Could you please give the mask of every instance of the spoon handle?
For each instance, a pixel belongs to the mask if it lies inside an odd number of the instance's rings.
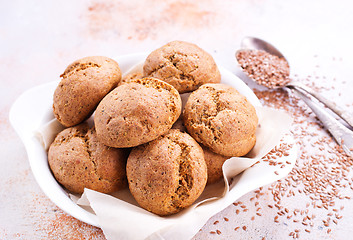
[[[300,88],[298,89],[303,90],[308,93],[314,97],[335,113],[348,124],[353,128],[353,115],[343,109],[337,105],[333,102],[325,98],[317,92],[313,90],[306,86],[299,83],[291,83],[287,85],[289,86],[287,87],[298,90],[297,88]]]
[[[304,91],[297,88],[292,88],[299,96],[312,110],[317,116],[323,124],[328,130],[337,142],[349,156],[353,157],[353,131],[352,131],[346,127],[321,107],[317,103],[313,101],[306,95]]]

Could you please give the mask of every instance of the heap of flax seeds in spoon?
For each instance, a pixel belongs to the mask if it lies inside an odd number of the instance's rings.
[[[236,57],[238,62],[243,70],[250,78],[254,80],[259,84],[267,87],[272,89],[277,87],[281,87],[285,85],[290,81],[289,76],[290,70],[288,62],[283,58],[273,55],[265,51],[261,50],[257,50],[243,49],[245,50],[240,50],[236,53]]]

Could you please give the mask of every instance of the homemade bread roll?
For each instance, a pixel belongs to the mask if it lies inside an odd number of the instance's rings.
[[[48,157],[48,162],[51,170],[57,181],[70,191],[76,193],[83,193],[85,187],[94,190],[105,193],[110,193],[121,189],[127,187],[126,172],[126,162],[128,155],[128,149],[119,149],[108,147],[99,142],[94,128],[89,128],[88,123],[83,123],[74,127],[68,128],[59,133],[49,148]]]
[[[131,81],[121,85],[116,88],[103,99],[98,106],[94,117],[95,125],[99,139],[108,146],[120,148],[133,147],[150,141],[155,139],[169,130],[178,118],[181,112],[181,100],[178,92],[174,87],[167,83],[157,79],[148,77],[141,79],[132,79]]]
[[[186,133],[183,133],[175,129],[171,129],[168,133],[150,142],[133,149],[127,161],[127,174],[130,191],[140,206],[149,211],[162,216],[168,215],[176,213],[189,206],[200,196],[203,191],[207,181],[207,167],[204,158],[202,149],[192,137]]]
[[[208,83],[219,83],[221,79],[221,75],[215,62],[211,55],[196,45],[194,44],[182,41],[173,41],[153,51],[147,58],[144,64],[143,69],[144,75],[157,78],[167,82],[172,85],[181,93],[189,92],[193,91],[203,84]]]
[[[256,131],[258,120],[255,109],[245,97],[232,87],[224,84],[205,84],[190,95],[184,109],[183,116],[184,124],[189,134],[195,138],[195,140],[210,148],[214,152],[226,156],[242,156],[248,153],[254,147],[256,140]]]
[[[54,93],[53,100],[53,111],[56,118],[63,126],[70,127],[78,124],[87,119],[92,114],[102,98],[114,88],[116,87],[121,79],[121,72],[118,63],[109,58],[100,56],[94,56],[92,57],[86,57],[78,60],[69,65],[61,76],[61,80]]]

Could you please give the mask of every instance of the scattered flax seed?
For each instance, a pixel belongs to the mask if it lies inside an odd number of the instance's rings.
[[[216,234],[216,232],[214,231],[210,231],[210,234]]]
[[[221,233],[221,231],[220,230],[216,230],[216,232],[219,236]]]
[[[219,221],[217,219],[213,224],[215,225],[219,223]]]
[[[248,227],[244,226],[241,228],[245,231],[248,229],[246,228]]]
[[[236,231],[241,227],[237,227],[233,229],[235,230]]]
[[[226,217],[224,217],[224,220],[228,222],[230,220]]]

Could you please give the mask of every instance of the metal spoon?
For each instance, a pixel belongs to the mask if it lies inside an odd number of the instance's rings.
[[[353,115],[338,106],[333,102],[325,98],[317,92],[310,88],[298,82],[292,81],[283,86],[279,86],[278,88],[285,87],[296,90],[303,90],[322,103],[331,110],[335,113],[342,119],[351,127],[353,128]],[[284,55],[272,45],[265,41],[258,38],[252,37],[247,37],[242,40],[241,47],[244,49],[262,50],[267,52],[280,58],[282,58],[288,62]]]
[[[330,109],[346,122],[350,126],[353,128],[353,115],[345,111],[329,100],[325,98],[318,93],[308,87],[303,85],[299,83],[290,82],[281,87],[288,88],[295,91],[298,96],[310,107],[317,116],[339,144],[340,144],[347,154],[353,157],[353,132],[333,117],[326,111],[316,103],[310,99],[309,95],[315,98],[322,103],[328,108]],[[282,53],[269,43],[265,42],[265,41],[258,38],[251,37],[247,37],[243,39],[241,46],[243,49],[262,50],[283,59],[288,62]]]

